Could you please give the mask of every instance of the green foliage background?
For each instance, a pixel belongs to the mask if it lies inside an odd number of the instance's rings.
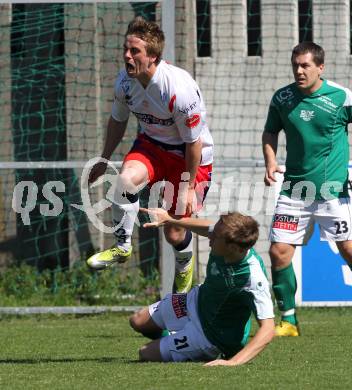
[[[99,272],[93,272],[88,269],[84,262],[76,262],[73,267],[67,270],[60,269],[39,271],[34,267],[23,264],[19,266],[13,266],[3,271],[0,275],[0,306],[54,306],[77,305],[138,305],[150,303],[159,299],[159,290],[160,284],[158,271],[145,278],[139,268],[131,268],[115,267]]]

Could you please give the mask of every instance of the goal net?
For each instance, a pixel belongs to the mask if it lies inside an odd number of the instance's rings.
[[[351,85],[351,13],[350,0],[340,0],[332,2],[299,0],[295,1],[240,0],[110,1],[103,2],[0,2],[0,131],[1,135],[0,164],[0,266],[3,270],[25,264],[33,267],[39,275],[49,270],[54,281],[50,284],[54,292],[66,286],[61,274],[83,264],[88,255],[113,244],[112,234],[101,232],[83,211],[73,205],[82,205],[81,175],[85,162],[101,153],[105,130],[112,103],[114,81],[118,70],[122,65],[122,48],[127,25],[136,14],[155,20],[168,30],[168,59],[191,73],[199,84],[205,99],[209,124],[215,143],[213,183],[202,215],[215,218],[220,214],[234,209],[253,215],[261,224],[260,239],[256,247],[267,263],[268,234],[273,208],[274,193],[262,185],[264,172],[261,148],[261,136],[270,99],[275,90],[291,82],[290,55],[293,46],[304,40],[314,40],[326,49],[326,77],[346,86]],[[165,251],[157,231],[135,227],[133,238],[134,252],[131,262],[110,273],[117,278],[124,295],[134,275],[141,276],[152,285],[159,283],[160,258]],[[126,135],[113,157],[118,164],[129,149],[138,130],[136,121],[131,116]],[[203,279],[209,249],[206,240],[197,240],[198,278]],[[93,205],[103,198],[112,184],[106,181],[90,191],[90,200]],[[101,222],[110,226],[111,210],[107,208],[98,215]],[[279,161],[285,157],[285,142],[280,139]],[[105,277],[96,274],[92,285]],[[148,200],[146,191],[142,196],[142,203]],[[80,276],[75,280],[79,289]]]

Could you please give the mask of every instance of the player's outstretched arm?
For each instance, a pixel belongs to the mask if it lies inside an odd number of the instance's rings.
[[[214,222],[206,219],[190,218],[175,219],[165,210],[161,208],[150,208],[148,209],[144,208],[140,208],[140,211],[148,213],[152,221],[152,222],[143,224],[144,227],[157,227],[162,226],[166,224],[170,224],[176,226],[182,227],[190,230],[199,235],[203,236],[208,237],[209,233],[209,226],[214,225]]]
[[[227,360],[218,359],[205,364],[205,366],[216,366],[220,365],[233,366],[244,364],[248,362],[258,355],[267,345],[271,342],[275,335],[275,328],[274,319],[266,319],[262,320],[258,320],[259,328],[255,335],[244,348],[235,355],[231,359]]]

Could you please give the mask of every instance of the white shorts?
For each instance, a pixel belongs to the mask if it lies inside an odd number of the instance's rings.
[[[172,361],[176,362],[191,361],[207,361],[216,359],[220,353],[219,349],[208,341],[203,332],[199,319],[197,309],[198,293],[199,287],[195,286],[188,294],[167,294],[165,298],[158,302],[149,306],[149,312],[154,322],[162,329],[166,329],[173,333],[160,339],[160,351],[163,362]]]
[[[308,241],[313,231],[314,222],[318,223],[320,230],[320,239],[323,241],[341,241],[352,240],[352,208],[350,198],[343,198],[328,200],[316,200],[307,205],[303,200],[295,200],[283,195],[280,195],[277,203],[269,237],[271,242],[279,242],[297,245],[305,245]]]

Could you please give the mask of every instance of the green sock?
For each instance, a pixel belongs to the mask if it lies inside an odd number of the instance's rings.
[[[282,319],[296,325],[297,323],[296,317],[294,313],[295,305],[295,295],[297,288],[297,284],[295,275],[293,267],[291,263],[288,267],[283,269],[277,270],[272,270],[272,275],[273,289],[276,300],[280,311],[285,312],[293,310],[289,315],[283,315]]]
[[[294,314],[290,315],[282,315],[282,317],[281,317],[283,321],[286,321],[292,324],[293,325],[297,325],[297,322],[296,315]]]

